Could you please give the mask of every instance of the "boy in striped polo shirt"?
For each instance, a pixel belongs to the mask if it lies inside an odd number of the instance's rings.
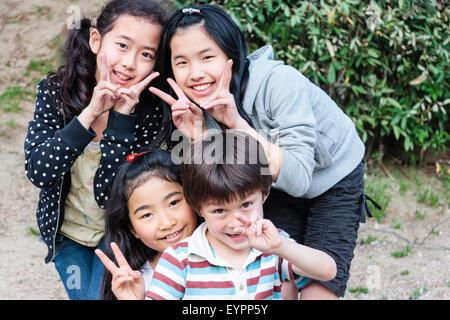
[[[282,299],[281,288],[283,281],[289,280],[300,288],[306,285],[311,278],[327,281],[333,279],[336,273],[336,265],[333,259],[326,253],[297,243],[284,232],[278,229],[268,220],[263,218],[263,204],[268,195],[272,179],[268,167],[267,159],[259,141],[248,135],[238,131],[227,130],[204,138],[193,143],[185,154],[182,175],[184,194],[187,201],[191,206],[205,221],[190,237],[164,251],[155,270],[149,291],[145,294],[148,299]]]

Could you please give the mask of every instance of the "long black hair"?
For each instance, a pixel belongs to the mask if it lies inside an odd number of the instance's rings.
[[[189,7],[194,10],[183,12],[183,9],[178,10],[169,20],[162,32],[156,60],[155,70],[159,71],[164,77],[159,77],[158,82],[158,86],[164,88],[165,92],[174,92],[165,80],[168,77],[174,78],[173,71],[171,65],[171,53],[170,42],[174,34],[180,29],[187,28],[201,23],[205,30],[229,58],[233,60],[232,73],[232,77],[230,85],[230,91],[234,97],[239,114],[252,126],[251,120],[243,108],[242,103],[249,74],[248,68],[249,62],[247,58],[248,46],[243,33],[229,15],[219,7],[214,5],[202,5]]]
[[[141,240],[136,238],[130,231],[131,221],[130,223],[128,208],[128,200],[134,190],[146,182],[151,177],[157,177],[170,182],[175,182],[181,184],[181,165],[173,163],[170,152],[160,149],[150,149],[145,153],[138,155],[134,160],[123,163],[118,170],[112,184],[110,198],[106,204],[105,213],[105,234],[104,238],[105,248],[105,253],[111,260],[116,262],[114,255],[110,246],[110,242],[115,242],[121,250],[126,259],[133,270],[138,270],[143,267],[146,261],[152,260],[157,253],[157,251],[146,246]],[[111,288],[112,275],[109,271],[105,271],[102,281],[101,288],[101,299],[106,300],[116,300]]]
[[[79,114],[88,105],[92,97],[94,87],[96,86],[95,74],[96,70],[96,55],[92,52],[89,44],[90,34],[90,30],[92,27],[96,28],[102,37],[113,28],[115,23],[120,16],[125,14],[137,17],[142,17],[148,19],[153,23],[163,26],[167,23],[166,11],[156,2],[151,0],[112,0],[105,5],[95,22],[87,18],[82,18],[79,22],[79,27],[70,29],[65,42],[63,50],[63,64],[57,71],[48,73],[48,86],[50,89],[59,88],[59,103],[55,103],[67,122]],[[136,110],[148,108],[155,104],[156,98],[146,90],[141,93],[139,104],[142,108],[136,108]],[[171,125],[164,125],[165,129],[160,131],[154,145],[161,145],[168,134]],[[164,124],[170,124],[171,120],[170,109],[163,109],[163,120]]]

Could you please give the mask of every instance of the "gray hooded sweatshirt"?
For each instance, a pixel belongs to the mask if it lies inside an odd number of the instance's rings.
[[[281,190],[295,197],[313,198],[325,192],[356,168],[364,156],[365,147],[358,135],[353,123],[327,94],[317,86],[313,84],[296,69],[286,65],[281,61],[275,61],[272,46],[265,46],[250,54],[249,79],[243,102],[244,109],[251,118],[255,130],[283,149],[283,160],[277,181],[273,183],[272,188]]]

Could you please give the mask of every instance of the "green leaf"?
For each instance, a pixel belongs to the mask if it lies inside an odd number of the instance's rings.
[[[392,127],[394,132],[395,139],[398,140],[399,140],[400,135],[400,131],[401,131],[399,127],[397,125],[393,125]]]
[[[359,95],[359,93],[366,94],[367,94],[367,92],[363,87],[356,85],[352,85],[351,87],[355,94]]]
[[[385,98],[388,103],[388,105],[391,105],[397,108],[402,109],[402,106],[399,102],[392,98],[388,97],[386,98]]]
[[[30,234],[31,233],[34,235],[39,236],[41,235],[40,232],[32,227],[29,227]]]
[[[333,64],[330,64],[327,77],[327,80],[329,84],[333,84],[335,82],[336,78],[336,74],[335,69]]]

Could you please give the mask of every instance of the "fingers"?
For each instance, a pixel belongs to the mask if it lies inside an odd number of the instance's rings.
[[[115,99],[117,98],[116,93],[106,88],[102,88],[104,89],[97,90],[96,94],[97,92],[98,97],[103,97],[107,96],[114,100]]]
[[[124,270],[120,269],[116,269],[118,270],[114,273],[113,274],[113,279],[116,287],[121,287],[124,283],[132,281],[134,281],[134,277],[128,272]]]
[[[160,98],[164,101],[171,106],[175,104],[177,101],[177,100],[173,98],[173,97],[166,93],[161,90],[154,87],[150,87],[149,90],[151,92]]]
[[[110,82],[111,81],[110,76],[109,68],[108,68],[106,55],[104,53],[100,53],[100,75],[100,80],[102,81],[106,81]]]
[[[246,227],[249,227],[251,223],[249,219],[244,215],[238,212],[237,211],[234,215],[234,217]]]
[[[233,229],[233,233],[238,234],[245,235],[243,236],[248,236],[247,233],[247,229],[243,227],[236,227]]]
[[[115,242],[111,242],[111,247],[112,249],[117,262],[121,268],[123,267],[128,269],[129,272],[133,271],[132,270],[128,263],[126,259],[123,255],[120,249]]]
[[[137,104],[139,101],[139,93],[134,90],[126,88],[121,88],[116,91],[117,96],[121,96],[123,98],[128,102],[132,103],[132,105]]]
[[[249,218],[246,216],[238,212],[235,213],[234,216],[240,223],[242,223],[243,227],[236,227],[234,232],[248,235],[251,234],[256,234],[257,236],[261,236],[263,232],[264,221],[258,212],[254,211],[255,212],[252,212]]]
[[[141,92],[147,87],[150,82],[160,75],[159,72],[153,72],[143,80],[136,85],[136,92],[137,92],[139,96]]]
[[[171,106],[172,113],[173,112],[175,111],[186,110],[186,111],[190,109],[189,105],[177,104],[175,104]]]
[[[203,118],[203,113],[201,108],[200,108],[196,105],[192,103],[190,103],[189,106],[189,108],[193,114],[193,115],[198,116],[202,116]]]
[[[115,271],[116,273],[118,269],[114,262],[109,259],[100,249],[96,249],[95,252],[101,261],[109,271],[113,274],[115,274]]]
[[[257,236],[261,236],[262,234],[263,227],[264,223],[264,220],[262,219],[260,219],[256,221],[256,234]]]
[[[187,113],[187,110],[182,110],[178,111],[173,111],[172,114],[172,118],[175,119],[176,119]]]
[[[183,91],[173,79],[169,78],[168,77],[167,81],[174,91],[178,98],[178,99],[182,99],[187,100],[187,99]]]
[[[230,59],[229,59],[226,64],[225,68],[222,74],[219,84],[219,89],[225,90],[229,91],[229,89],[232,77],[232,69],[233,61]]]
[[[208,103],[207,103],[203,105],[202,106],[203,109],[207,110],[207,111],[212,109],[217,106],[223,106],[229,104],[230,104],[229,98],[223,98],[221,99],[217,99]]]

